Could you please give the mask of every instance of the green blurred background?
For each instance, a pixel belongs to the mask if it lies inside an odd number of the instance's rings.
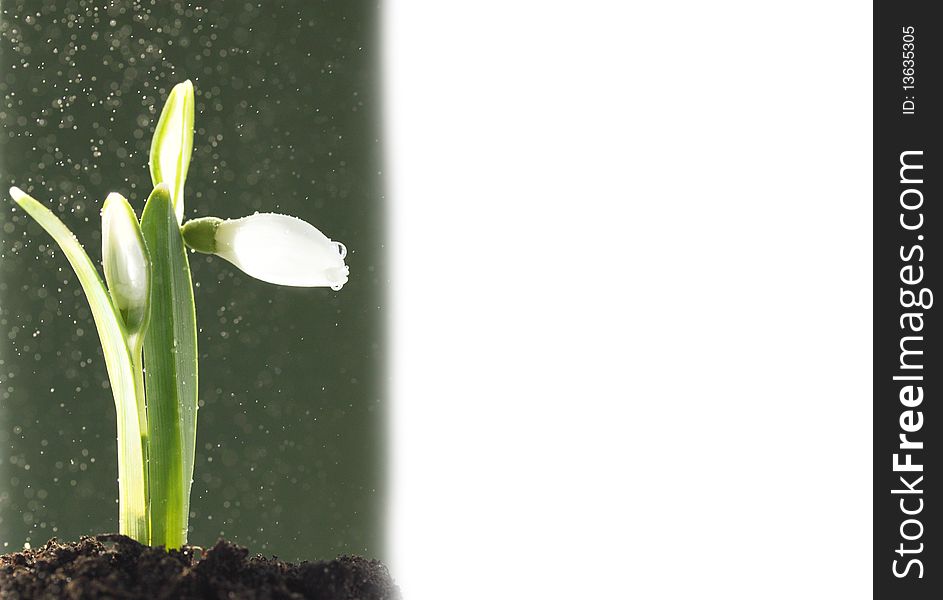
[[[139,212],[150,189],[147,154],[156,117],[171,86],[190,77],[196,86],[196,131],[187,187],[187,216],[239,217],[258,211],[287,213],[307,220],[349,247],[350,282],[343,290],[279,288],[250,278],[220,259],[191,254],[199,326],[200,408],[189,542],[206,546],[222,536],[262,553],[294,561],[354,553],[383,558],[384,407],[383,337],[385,272],[379,138],[377,4],[359,1],[207,2],[1,1],[0,25],[0,189],[16,183],[55,210],[96,260],[100,260],[100,206],[108,191],[121,192]],[[0,540],[2,553],[55,537],[68,539],[117,529],[115,415],[99,344],[86,301],[67,263],[42,230],[17,210],[4,192],[0,205]]]

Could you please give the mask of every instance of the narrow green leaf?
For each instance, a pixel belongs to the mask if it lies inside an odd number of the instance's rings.
[[[174,86],[162,110],[152,141],[149,158],[149,165],[153,186],[165,182],[170,188],[172,201],[178,225],[182,223],[184,215],[184,184],[192,154],[194,119],[194,92],[192,83],[188,80]]]
[[[151,543],[176,549],[186,542],[190,489],[192,480],[195,443],[197,400],[197,355],[196,322],[192,285],[187,256],[168,187],[162,184],[157,186],[147,200],[141,221],[143,234],[152,260],[152,270],[149,325],[144,344],[147,402]]]
[[[59,245],[75,272],[89,303],[101,342],[117,413],[119,488],[119,532],[145,543],[148,541],[145,474],[141,433],[138,417],[134,367],[127,343],[127,337],[121,317],[115,309],[94,265],[71,231],[47,208],[15,186],[10,191],[12,198],[46,230]]]

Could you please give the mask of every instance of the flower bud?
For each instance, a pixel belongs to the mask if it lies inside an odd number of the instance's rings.
[[[132,208],[126,199],[120,194],[111,193],[106,199],[102,209],[102,255],[105,277],[112,300],[122,319],[129,337],[143,333],[148,319],[150,272],[150,261],[138,221]]]
[[[279,214],[263,213],[232,220],[222,220],[215,218],[204,218],[188,221],[183,228],[183,236],[188,246],[198,251],[215,254],[225,259],[252,277],[274,284],[302,287],[329,287],[339,291],[348,280],[349,268],[345,265],[346,249],[343,244],[331,240],[312,225],[298,218]]]

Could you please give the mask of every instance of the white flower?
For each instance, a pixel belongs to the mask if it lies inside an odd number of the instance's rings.
[[[148,316],[150,263],[144,240],[135,213],[126,199],[121,194],[111,193],[105,200],[102,210],[102,255],[105,277],[113,303],[123,319],[128,333],[133,336],[142,332],[145,327]]]
[[[291,216],[269,213],[263,213],[232,220],[222,220],[210,217],[188,221],[183,228],[184,237],[189,247],[202,252],[213,253],[227,260],[252,277],[274,284],[301,287],[329,287],[339,291],[348,280],[349,268],[345,265],[346,249],[342,243],[331,240],[311,224]]]

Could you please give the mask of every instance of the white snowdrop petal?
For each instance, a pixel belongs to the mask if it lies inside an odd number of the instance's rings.
[[[221,222],[216,232],[216,254],[224,258],[251,276],[264,281],[281,285],[303,287],[330,287],[338,291],[347,281],[349,271],[343,260],[347,251],[343,244],[331,240],[312,225],[300,219],[285,215],[266,213]]]

